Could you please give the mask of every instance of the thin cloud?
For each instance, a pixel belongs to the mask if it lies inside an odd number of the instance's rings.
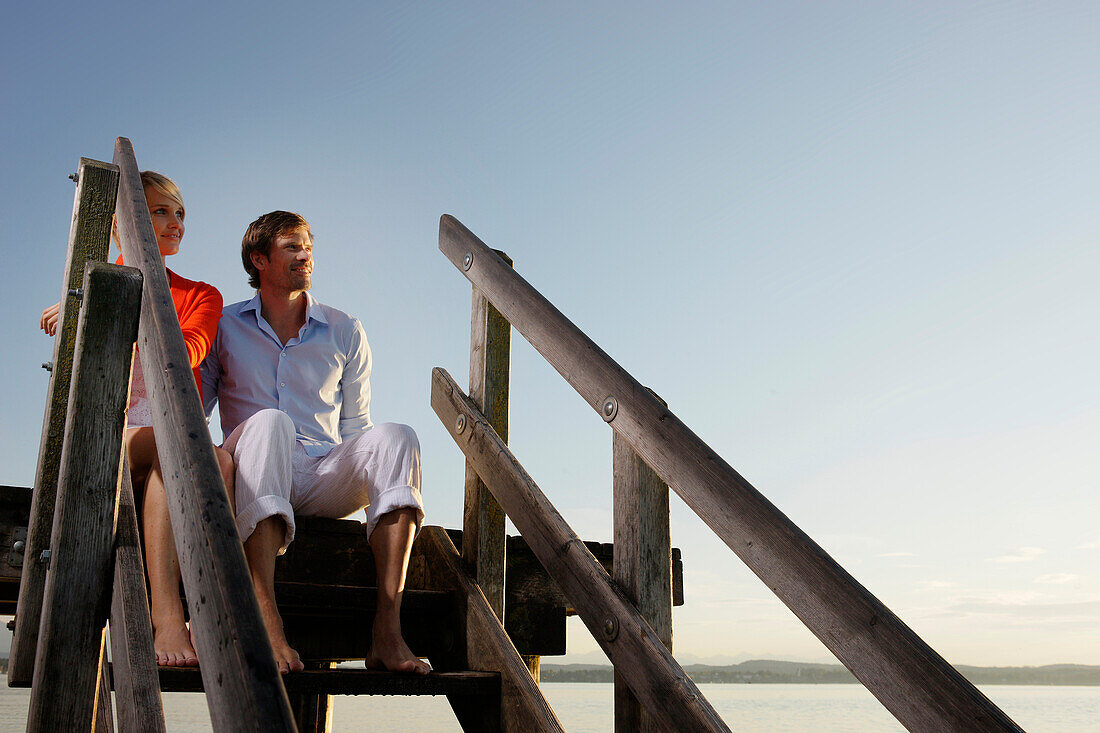
[[[892,557],[914,557],[917,555],[911,552],[890,552],[888,553],[883,553],[879,554],[879,557],[887,558]]]
[[[1084,580],[1084,577],[1076,574],[1068,573],[1055,573],[1038,576],[1033,582],[1047,584],[1064,584]]]
[[[1095,623],[1100,617],[1100,601],[1071,602],[1067,603],[1018,603],[972,600],[948,606],[946,612],[968,615],[993,615],[1023,618],[1052,620],[1089,619]]]
[[[1009,563],[1028,562],[1045,553],[1045,549],[1033,547],[1020,547],[1016,554],[1006,555],[988,559],[989,561],[999,563]]]
[[[1100,550],[1100,541],[1090,541],[1078,545],[1076,549],[1085,550]]]

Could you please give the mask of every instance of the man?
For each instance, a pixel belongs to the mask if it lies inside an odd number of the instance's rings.
[[[360,321],[315,300],[310,294],[313,244],[310,226],[299,214],[276,210],[255,220],[242,240],[242,263],[258,293],[252,299],[225,307],[215,344],[202,368],[203,394],[208,416],[218,401],[226,449],[236,462],[235,503],[236,519],[262,615],[281,672],[303,670],[299,655],[288,645],[274,598],[274,561],[294,538],[294,514],[339,518],[366,507],[366,527],[378,573],[378,601],[371,649],[365,663],[371,668],[426,674],[431,666],[413,655],[401,636],[399,612],[411,544],[423,518],[419,447],[415,433],[407,426],[389,423],[372,426],[369,416],[371,355]]]

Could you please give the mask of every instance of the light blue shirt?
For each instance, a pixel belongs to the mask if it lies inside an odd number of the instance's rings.
[[[228,437],[239,424],[258,411],[269,408],[281,410],[293,420],[299,440],[310,456],[322,456],[344,440],[371,428],[369,415],[371,354],[361,323],[339,310],[323,305],[307,293],[307,320],[296,336],[283,345],[268,322],[262,317],[260,296],[224,307],[215,343],[201,368],[204,405],[208,418],[217,402],[224,436]]]

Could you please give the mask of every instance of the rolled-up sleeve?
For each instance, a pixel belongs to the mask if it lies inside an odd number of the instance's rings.
[[[341,406],[340,429],[341,440],[346,440],[359,434],[371,427],[369,412],[370,394],[370,377],[372,365],[371,352],[363,329],[358,319],[352,319],[352,328],[349,335],[345,362],[341,382],[342,402]]]

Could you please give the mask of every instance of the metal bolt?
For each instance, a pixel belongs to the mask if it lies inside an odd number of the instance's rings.
[[[603,620],[602,629],[604,637],[608,641],[613,641],[617,638],[619,631],[619,624],[616,617],[609,615]]]
[[[47,549],[42,551],[39,559],[48,569],[50,562],[51,551]]]
[[[462,414],[457,416],[455,424],[455,434],[461,434],[464,432],[467,423],[466,416]]]
[[[67,177],[75,183],[77,183],[79,179],[79,177],[77,173],[73,173]]]
[[[12,550],[17,553],[21,553],[24,552],[26,544],[24,540],[16,540],[12,546]]]
[[[68,295],[74,297],[78,299],[82,299],[84,292],[82,288],[78,288],[74,289],[68,289]]]
[[[471,268],[473,261],[473,257],[472,253],[467,252],[463,258],[462,263],[462,267],[463,271],[467,271]]]
[[[612,396],[608,396],[603,401],[601,409],[601,415],[606,422],[611,422],[617,414],[617,400]]]
[[[52,372],[53,367],[53,363],[51,362],[43,362],[41,365],[42,368],[47,371]]]

